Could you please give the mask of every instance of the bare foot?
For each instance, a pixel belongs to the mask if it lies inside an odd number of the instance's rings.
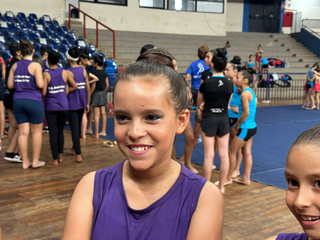
[[[97,135],[102,136],[106,136],[108,135],[104,132],[101,132]]]
[[[233,171],[232,176],[232,178],[238,177],[240,174],[240,172],[238,171]]]
[[[82,158],[81,155],[76,155],[76,158],[74,160],[75,162],[80,163],[82,162]]]
[[[91,130],[87,130],[86,133],[89,134],[93,134],[93,131]]]
[[[74,149],[72,147],[70,150],[73,155],[76,155],[76,153]]]
[[[29,168],[31,165],[30,161],[29,163],[25,164],[24,162],[22,165],[22,167],[24,170]]]
[[[81,138],[86,139],[86,135],[82,135]]]
[[[48,163],[54,165],[58,165],[59,164],[58,160],[51,160],[53,161],[49,161]]]
[[[99,135],[95,134],[93,135],[92,136],[92,137],[97,138],[99,138]]]
[[[32,164],[32,168],[38,168],[43,167],[46,163],[43,161],[36,161],[38,162],[33,162]]]

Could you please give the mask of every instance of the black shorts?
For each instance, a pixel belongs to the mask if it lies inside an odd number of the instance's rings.
[[[236,135],[241,139],[246,142],[250,139],[255,135],[257,131],[257,127],[256,127],[252,129],[247,129],[241,128],[239,129]]]
[[[268,69],[268,64],[264,64],[266,65],[262,65],[262,69]]]
[[[4,99],[4,105],[6,109],[13,110],[13,94],[5,94]]]
[[[234,127],[234,126],[238,120],[238,118],[229,118],[229,123],[230,127]]]
[[[310,82],[308,81],[307,85],[307,89],[309,89],[314,87],[314,82]]]
[[[223,136],[229,133],[230,131],[229,119],[228,116],[210,116],[208,117],[203,117],[201,123],[201,129],[206,135],[211,136]]]
[[[4,101],[5,91],[6,91],[6,87],[3,85],[1,86],[0,84],[0,101]]]

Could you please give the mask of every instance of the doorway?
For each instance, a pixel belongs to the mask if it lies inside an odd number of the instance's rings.
[[[258,32],[275,33],[279,33],[280,21],[281,0],[249,0],[249,32]]]

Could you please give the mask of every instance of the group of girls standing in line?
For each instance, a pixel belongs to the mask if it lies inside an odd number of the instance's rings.
[[[309,70],[306,77],[306,82],[304,86],[305,96],[304,96],[302,108],[304,108],[310,110],[315,110],[315,109],[319,110],[320,100],[319,102],[320,82],[320,68],[318,63],[315,63]],[[315,102],[314,97],[316,97],[316,105]]]
[[[64,141],[63,131],[67,117],[72,131],[73,150],[76,156],[75,161],[82,162],[80,144],[80,131],[81,121],[83,113],[89,109],[90,95],[90,90],[86,70],[77,64],[80,52],[77,48],[72,48],[67,51],[67,60],[70,67],[68,70],[59,69],[57,65],[60,60],[60,54],[56,52],[49,52],[47,63],[49,70],[43,73],[41,65],[31,60],[34,53],[34,46],[28,41],[22,40],[20,44],[20,49],[21,57],[12,63],[7,81],[7,88],[14,89],[12,109],[14,116],[18,126],[18,143],[22,161],[22,168],[26,169],[30,167],[35,168],[44,166],[45,162],[39,160],[40,156],[42,141],[42,127],[44,118],[44,114],[46,114],[49,126],[50,143],[53,159],[50,163],[57,165],[63,161],[62,157]],[[30,162],[28,156],[28,139],[30,128],[32,133],[33,161]],[[42,101],[42,96],[45,96],[45,110]]]

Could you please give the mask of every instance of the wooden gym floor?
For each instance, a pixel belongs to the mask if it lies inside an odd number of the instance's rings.
[[[3,160],[4,154],[8,146],[8,139],[2,139],[2,161],[0,167],[0,225],[2,229],[3,240],[50,240],[61,239],[67,210],[72,194],[77,183],[86,173],[111,166],[122,161],[124,157],[117,147],[111,148],[103,147],[103,140],[90,137],[81,140],[83,163],[72,162],[73,156],[69,150],[72,146],[70,132],[65,130],[65,145],[64,162],[58,166],[47,164],[44,168],[21,170],[21,163],[14,163]],[[245,186],[238,184],[233,184],[226,187],[226,192],[224,196],[225,208],[225,214],[223,240],[261,240],[282,232],[302,232],[301,227],[287,208],[285,202],[285,191],[253,181],[251,186]],[[43,132],[43,142],[40,160],[47,161],[52,160],[49,142],[49,134]],[[218,172],[213,169],[212,182],[218,180]],[[260,106],[283,105],[283,102],[267,104],[259,104]],[[29,156],[31,160],[31,137],[29,143]],[[194,165],[198,170],[202,175],[202,166]],[[297,104],[302,103],[294,101],[290,104]]]

